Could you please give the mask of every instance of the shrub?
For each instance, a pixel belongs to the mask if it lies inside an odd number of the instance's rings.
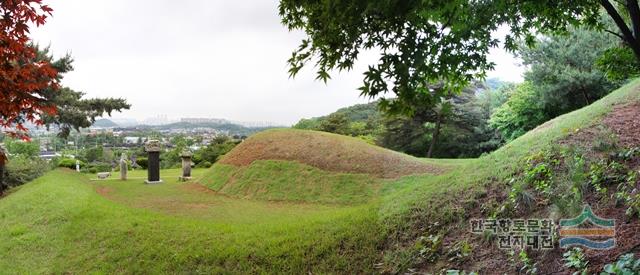
[[[83,167],[87,165],[83,162],[75,159],[67,158],[63,158],[58,160],[57,165],[59,167],[63,167],[73,169],[77,168],[76,167],[76,161],[79,161],[80,163],[80,167]]]
[[[640,273],[640,259],[636,259],[633,253],[629,253],[624,255],[619,258],[617,262],[608,264],[604,266],[602,274],[618,274],[622,275],[629,274],[636,274]]]
[[[4,178],[6,186],[13,187],[18,186],[28,182],[42,175],[46,172],[50,170],[51,166],[45,160],[38,158],[30,158],[20,156],[12,158],[7,164],[6,167],[6,177]]]
[[[212,163],[208,161],[203,161],[199,163],[194,167],[199,168],[210,168],[212,165]]]
[[[89,169],[94,168],[96,172],[108,172],[112,170],[112,168],[111,164],[102,162],[93,162],[88,165]]]
[[[136,159],[136,164],[143,169],[147,169],[148,167],[148,159],[143,157],[141,157]]]

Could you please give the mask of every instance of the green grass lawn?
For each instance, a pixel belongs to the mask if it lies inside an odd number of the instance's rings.
[[[194,170],[195,181],[191,182],[178,182],[179,169],[162,170],[161,176],[165,182],[157,185],[144,185],[145,171],[134,171],[129,174],[130,180],[120,181],[116,172],[109,180],[91,180],[92,176],[77,173],[70,170],[56,170],[22,187],[0,201],[0,273],[167,273],[209,274],[214,273],[375,273],[377,263],[385,262],[385,271],[398,271],[411,265],[412,250],[417,248],[409,241],[425,233],[426,227],[435,223],[442,225],[465,218],[465,211],[476,194],[485,192],[487,182],[502,183],[516,171],[528,154],[551,146],[559,139],[578,129],[593,125],[616,104],[638,101],[640,81],[636,80],[586,108],[559,117],[508,144],[496,152],[477,159],[453,160],[420,160],[428,164],[437,164],[449,168],[446,173],[415,175],[369,182],[351,178],[349,190],[341,192],[339,185],[313,186],[311,180],[335,175],[288,163],[266,162],[252,168],[238,182],[251,185],[251,199],[217,193],[197,184],[201,180],[217,190],[215,177],[230,177],[222,171],[214,175],[203,170]],[[277,169],[305,173],[310,182],[301,182],[298,191],[286,184],[287,174],[273,174]],[[295,193],[318,194],[312,198],[301,197]],[[352,195],[361,192],[364,199]]]
[[[3,199],[0,204],[0,270],[16,273],[84,273],[92,270],[107,273],[208,273],[225,271],[235,273],[258,272],[298,272],[302,270],[324,272],[340,270],[346,272],[372,270],[376,247],[380,241],[379,230],[370,207],[332,207],[245,201],[183,190],[180,184],[168,177],[172,172],[163,173],[166,183],[155,185],[145,185],[139,180],[126,181],[90,181],[87,176],[67,170],[56,170],[26,185],[19,191]],[[207,208],[196,212],[183,211],[179,214],[164,204],[167,200],[176,205],[195,203],[207,204]],[[100,186],[113,188],[107,199],[95,192]],[[359,261],[343,257],[336,250],[354,256]]]

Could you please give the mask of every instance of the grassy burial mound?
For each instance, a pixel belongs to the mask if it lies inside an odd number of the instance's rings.
[[[381,184],[404,176],[420,174],[441,174],[448,170],[446,166],[435,164],[410,156],[369,144],[359,139],[323,132],[287,129],[276,129],[262,132],[251,137],[239,145],[221,159],[201,181],[219,193],[246,198],[331,203],[359,203],[367,201],[375,195]]]

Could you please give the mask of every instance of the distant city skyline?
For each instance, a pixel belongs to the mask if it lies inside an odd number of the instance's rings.
[[[124,97],[132,106],[131,110],[113,114],[115,119],[133,118],[143,120],[162,114],[168,118],[195,117],[222,118],[235,121],[266,121],[283,125],[292,125],[302,118],[322,116],[349,105],[370,102],[367,98],[360,97],[357,89],[362,83],[363,73],[370,64],[377,63],[377,53],[372,51],[363,52],[353,71],[334,73],[327,84],[316,80],[312,63],[294,79],[289,78],[286,61],[304,36],[302,32],[290,32],[280,24],[276,0],[235,2],[218,0],[153,1],[99,0],[92,1],[68,0],[49,3],[54,10],[53,15],[44,26],[32,30],[34,40],[41,45],[50,45],[52,53],[58,57],[70,52],[74,60],[74,71],[65,75],[63,84],[75,90],[85,92],[88,97]],[[523,68],[518,65],[518,60],[501,49],[492,49],[489,58],[496,63],[496,70],[488,73],[488,77],[498,77],[504,81],[521,82]]]

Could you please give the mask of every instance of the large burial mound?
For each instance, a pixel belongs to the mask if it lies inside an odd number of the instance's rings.
[[[329,133],[303,130],[278,129],[259,133],[246,140],[222,159],[219,163],[237,166],[247,166],[258,160],[280,160],[293,161],[312,166],[324,170],[335,172],[366,174],[381,178],[393,178],[413,174],[422,174],[426,173],[439,174],[445,170],[441,167],[435,166],[413,157],[369,144],[361,140]]]
[[[201,181],[218,193],[245,198],[333,203],[356,203],[365,202],[374,195],[383,181],[416,174],[440,174],[446,171],[445,167],[432,164],[410,156],[368,144],[360,139],[316,131],[277,129],[258,133],[243,142],[222,158]]]

